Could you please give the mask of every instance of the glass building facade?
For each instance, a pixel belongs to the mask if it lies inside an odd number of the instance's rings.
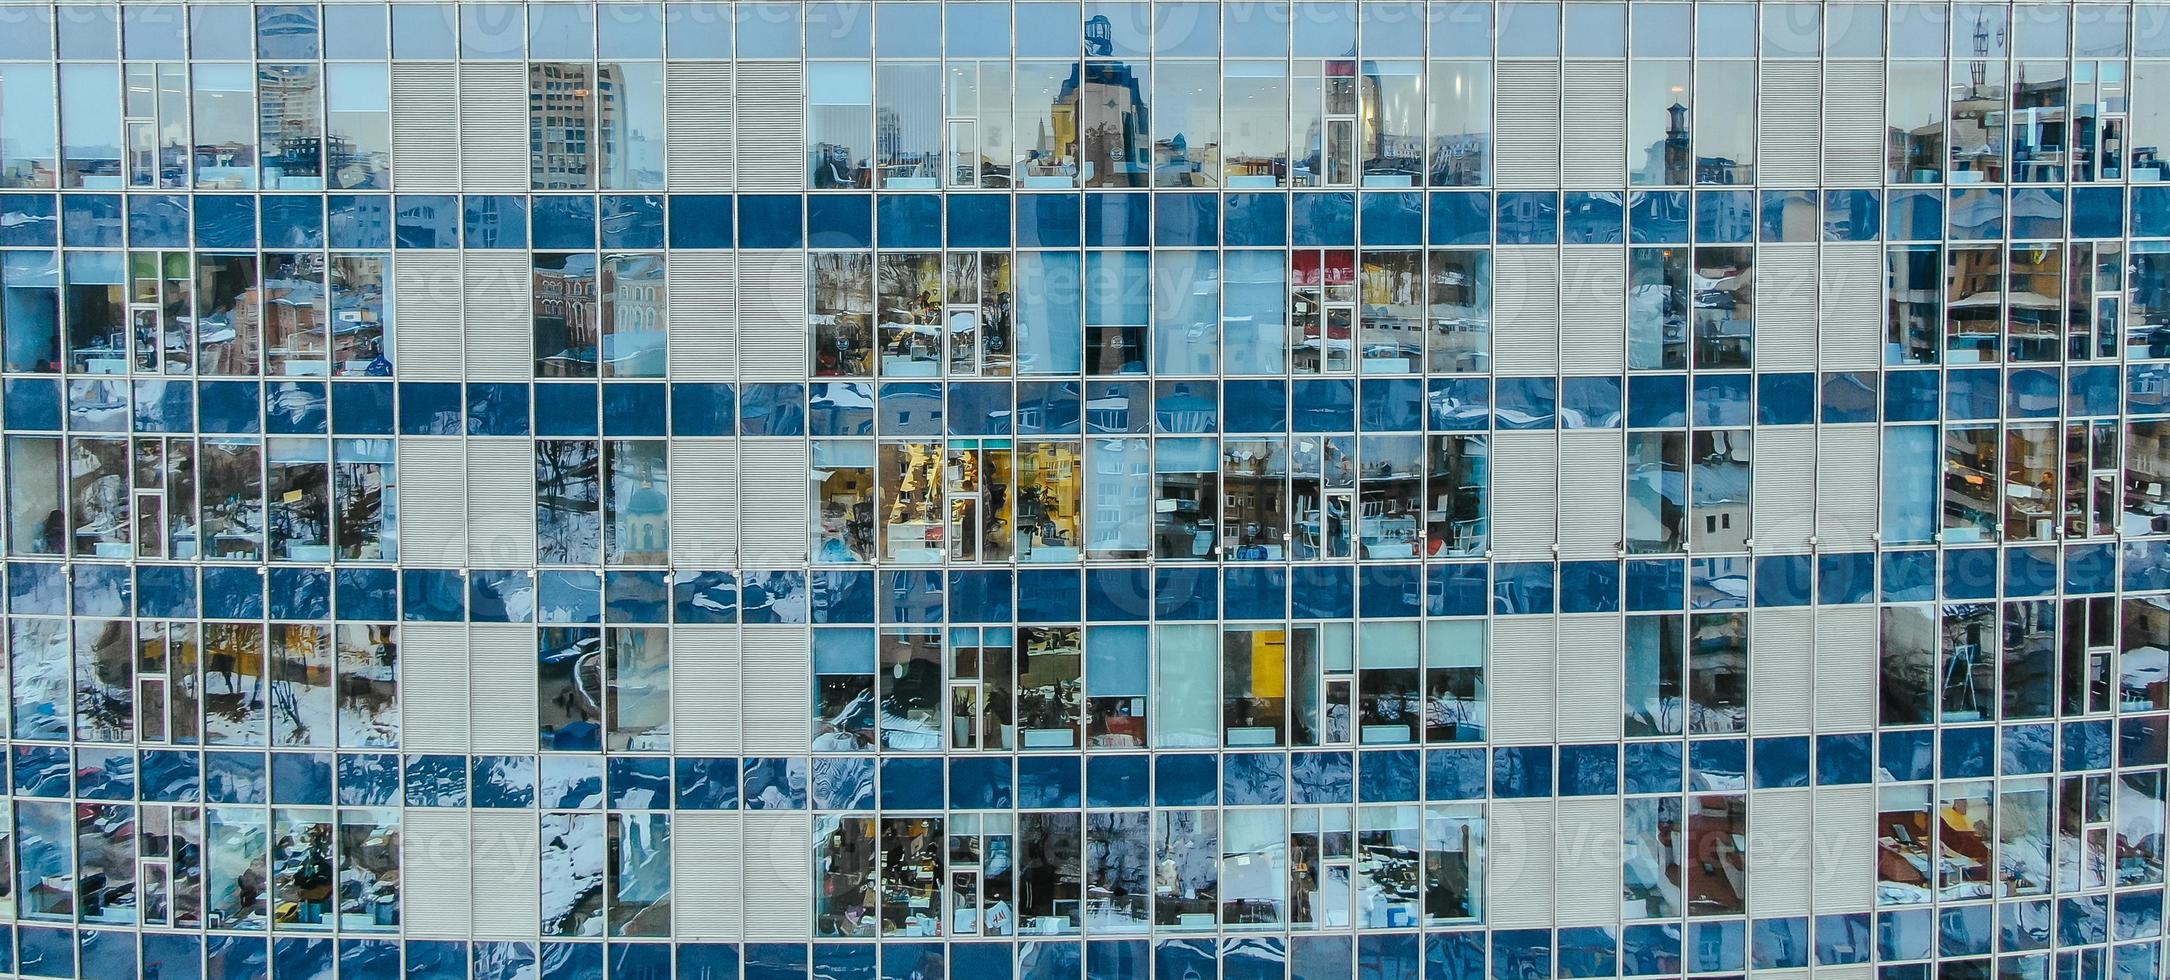
[[[0,970],[26,976],[987,980],[1469,980],[1670,976],[2132,980],[2164,976],[2164,832],[2170,713],[2170,6],[2148,3],[949,2],[0,4],[0,475],[4,475],[5,798],[0,806]]]

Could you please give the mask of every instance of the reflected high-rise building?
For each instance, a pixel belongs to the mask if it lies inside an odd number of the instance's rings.
[[[2170,698],[2170,6],[2134,3],[897,3],[233,3],[9,5],[0,24],[0,727],[9,759],[0,830],[0,973],[30,977],[786,980],[1784,978],[2152,980],[2170,971],[2162,919]]]

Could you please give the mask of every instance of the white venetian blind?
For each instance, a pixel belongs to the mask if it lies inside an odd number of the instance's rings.
[[[1625,62],[1618,60],[1576,60],[1566,62],[1561,115],[1562,168],[1561,181],[1568,188],[1617,189],[1626,185],[1626,105],[1627,75]]]
[[[1617,559],[1623,537],[1625,461],[1624,445],[1620,431],[1616,430],[1576,430],[1560,432],[1558,472],[1564,476],[1562,483],[1563,504],[1558,511],[1558,536],[1562,558]]]
[[[734,812],[681,811],[674,816],[672,827],[672,905],[675,939],[693,941],[735,941],[741,938],[744,895],[741,873],[745,868],[741,814]],[[764,901],[768,893],[766,881],[761,883]]]
[[[468,751],[469,707],[467,627],[461,624],[407,623],[401,626],[399,660],[403,747],[408,753],[464,753]]]
[[[1505,617],[1494,620],[1491,629],[1491,649],[1487,667],[1488,734],[1496,745],[1542,745],[1554,741],[1555,660],[1557,652],[1554,617],[1542,615]]]
[[[1616,613],[1560,616],[1557,632],[1555,715],[1558,727],[1557,738],[1562,742],[1612,741],[1621,738],[1623,724],[1625,643],[1623,618]]]
[[[1820,117],[1806,108],[1820,103],[1820,63],[1810,60],[1765,60],[1761,66],[1758,86],[1759,116],[1757,130],[1758,182],[1767,187],[1816,187],[1819,176],[1820,154]]]
[[[459,173],[457,115],[446,111],[455,98],[457,79],[454,65],[447,63],[394,62],[391,69],[391,126],[393,175],[396,188],[401,191],[451,191],[459,189]]]
[[[1858,731],[1877,726],[1878,642],[1877,611],[1870,605],[1824,607],[1814,619],[1814,717],[1818,731]]]
[[[1559,926],[1612,926],[1621,913],[1622,881],[1622,842],[1620,801],[1615,797],[1563,798],[1557,802],[1554,870],[1556,901],[1556,921]]]
[[[1815,371],[1818,364],[1817,318],[1818,288],[1818,245],[1814,242],[1765,243],[1757,250],[1754,288],[1755,296],[1754,359],[1758,370],[1785,371]]]
[[[474,857],[472,905],[476,909],[473,927],[477,939],[515,939],[533,936],[540,917],[539,832],[535,816],[531,812],[476,810],[473,816],[473,842]]]
[[[512,251],[466,251],[464,262],[463,304],[467,381],[524,382],[533,377],[532,276],[527,253]]]
[[[672,253],[667,271],[670,302],[668,313],[670,377],[679,381],[726,382],[737,381],[738,344],[736,255],[729,252],[700,252],[680,251]]]
[[[812,837],[811,815],[803,812],[777,812],[755,811],[742,815],[744,880],[757,883],[761,901],[749,904],[744,910],[744,935],[750,941],[802,941],[810,937],[812,916],[811,871]]]
[[[463,333],[461,322],[462,284],[459,252],[450,250],[402,250],[395,252],[392,264],[392,331],[393,363],[400,379],[423,381],[458,381],[464,378]]]
[[[805,626],[760,624],[742,626],[742,651],[740,661],[743,708],[744,752],[756,756],[779,756],[810,752],[812,727],[810,638]]]
[[[474,623],[469,632],[469,691],[472,752],[505,754],[534,752],[537,745],[539,724],[537,668],[538,641],[534,626],[516,623]]]
[[[727,62],[672,62],[666,66],[666,170],[670,188],[675,191],[718,191],[730,189],[735,161],[733,81],[733,66]]]
[[[1877,370],[1883,356],[1881,341],[1885,278],[1883,245],[1872,243],[1826,243],[1822,249],[1818,298],[1818,323],[1821,370]]]
[[[806,98],[803,67],[796,61],[738,61],[736,175],[739,191],[788,191],[804,189],[808,181],[809,160],[806,139]]]
[[[1749,900],[1755,904],[1759,915],[1799,916],[1810,913],[1813,834],[1813,791],[1807,788],[1789,788],[1755,792],[1751,797],[1749,824]]]
[[[1874,425],[1832,425],[1817,427],[1816,534],[1824,550],[1848,550],[1872,546],[1879,526],[1879,477],[1877,465],[1880,455],[1878,432]]]
[[[679,625],[672,630],[670,652],[673,710],[673,747],[681,755],[735,756],[742,754],[744,723],[740,674],[739,627],[720,625]]]
[[[673,562],[682,566],[700,569],[729,569],[738,559],[739,505],[738,441],[734,439],[681,437],[671,441],[669,448],[669,508],[675,517],[671,546]]]
[[[1488,835],[1489,840],[1485,906],[1487,925],[1497,928],[1552,928],[1553,922],[1555,819],[1552,799],[1495,800],[1489,808]]]
[[[458,568],[466,562],[466,495],[465,454],[460,437],[402,437],[397,448],[398,516],[401,558],[405,564],[423,567]]]
[[[518,568],[532,565],[535,559],[537,514],[533,441],[522,438],[475,437],[467,443],[468,545],[471,564],[481,567]]]
[[[739,253],[739,271],[737,341],[739,350],[738,369],[746,382],[786,382],[806,380],[809,370],[808,271],[805,253],[794,250],[777,251],[746,251]]]
[[[1814,622],[1808,609],[1757,609],[1752,616],[1749,649],[1749,715],[1755,734],[1807,734],[1813,730],[1813,701],[1815,686]]]
[[[1812,975],[1816,980],[1877,980],[1878,974],[1875,966],[1870,964],[1854,964],[1850,965],[1817,966]],[[1790,977],[1781,972],[1771,974],[1778,980],[1798,980],[1803,971],[1795,971],[1795,975]],[[1756,975],[1760,980],[1765,975],[1760,972]]]
[[[1557,465],[1558,445],[1551,431],[1516,431],[1496,432],[1491,449],[1492,480],[1491,501],[1491,521],[1493,548],[1498,557],[1509,559],[1550,558],[1556,538],[1556,511],[1558,498]]]
[[[1497,63],[1495,75],[1496,121],[1495,184],[1502,189],[1547,188],[1559,186],[1561,153],[1560,66],[1557,61],[1504,61]]]
[[[470,868],[473,856],[468,809],[409,808],[403,814],[400,838],[400,889],[402,932],[409,938],[461,940],[469,939],[474,902],[471,892]]]
[[[1751,528],[1758,553],[1797,552],[1809,550],[1808,538],[1815,532],[1815,429],[1805,426],[1759,428],[1756,433],[1753,460]]]
[[[1841,787],[1819,787],[1813,790],[1813,834],[1815,843],[1811,858],[1813,903],[1816,914],[1856,911],[1872,907],[1876,895],[1875,864],[1877,853],[1875,826],[1876,802],[1873,786],[1845,786]]]
[[[798,440],[746,439],[739,445],[741,498],[740,552],[742,564],[751,567],[768,567],[806,562],[810,535],[810,487],[807,443]]]
[[[1824,185],[1839,187],[1863,187],[1881,184],[1885,173],[1886,138],[1883,65],[1877,61],[1829,61],[1825,66],[1822,104],[1823,130],[1823,164],[1821,178]]]
[[[518,62],[499,63],[464,63],[459,67],[460,82],[458,102],[461,188],[469,192],[525,193],[530,187],[529,114],[527,68]],[[442,138],[442,106],[436,128]]]
[[[1557,372],[1561,313],[1560,296],[1561,271],[1559,250],[1551,246],[1499,246],[1494,254],[1494,345],[1493,368],[1500,376],[1550,374]]]
[[[1561,324],[1559,342],[1561,372],[1570,375],[1617,375],[1623,371],[1625,356],[1627,253],[1623,246],[1565,246],[1561,253]]]

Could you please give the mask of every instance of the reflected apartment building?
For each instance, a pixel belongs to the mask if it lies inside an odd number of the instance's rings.
[[[7,789],[0,811],[0,973],[22,976],[541,978],[1392,978],[1781,977],[2125,980],[2162,977],[2170,687],[2170,8],[2156,2],[950,2],[340,3],[0,4],[0,523]]]

